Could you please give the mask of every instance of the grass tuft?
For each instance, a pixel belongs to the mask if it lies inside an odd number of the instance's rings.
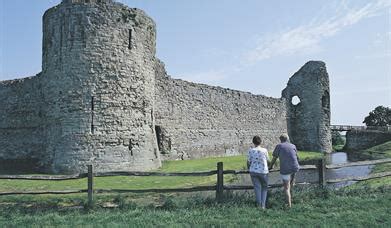
[[[391,227],[391,218],[389,214],[389,207],[391,200],[391,188],[363,188],[335,190],[314,188],[294,188],[293,193],[293,206],[290,210],[284,206],[284,196],[281,190],[269,192],[268,208],[265,212],[256,208],[254,195],[250,192],[228,192],[225,196],[223,203],[217,204],[212,196],[204,196],[199,194],[187,195],[175,195],[161,196],[158,203],[142,205],[129,201],[128,196],[122,195],[116,197],[115,201],[123,206],[111,209],[99,207],[89,211],[81,210],[66,210],[62,211],[53,209],[29,210],[16,206],[11,209],[0,205],[0,227],[29,226],[64,226],[113,227],[131,226],[140,227],[165,226],[172,227],[215,226],[219,227],[278,226],[300,226],[321,227],[350,226]]]

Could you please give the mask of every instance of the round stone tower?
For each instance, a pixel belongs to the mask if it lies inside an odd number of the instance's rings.
[[[48,10],[43,17],[43,50],[42,95],[45,105],[42,114],[44,121],[43,131],[45,142],[43,165],[49,172],[62,173],[70,173],[85,172],[88,164],[93,164],[96,171],[117,171],[148,170],[161,166],[154,129],[154,112],[153,108],[155,80],[154,74],[155,52],[155,23],[143,11],[129,8],[111,0],[63,0],[61,4]]]
[[[302,150],[328,152],[332,152],[330,120],[330,100],[329,77],[327,72],[325,63],[318,61],[310,61],[291,77],[286,88],[283,90],[282,95],[286,100],[287,104],[287,114],[288,132],[291,139],[292,143],[296,144],[297,148]]]

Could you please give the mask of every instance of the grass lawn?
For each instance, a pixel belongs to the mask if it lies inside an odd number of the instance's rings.
[[[206,177],[121,177],[102,177],[94,178],[94,184],[96,189],[136,189],[159,188],[170,188],[187,187],[205,185],[214,185],[216,182],[216,175]],[[241,156],[207,158],[194,160],[174,161],[164,161],[162,168],[156,171],[165,172],[192,172],[216,170],[216,166],[217,162],[224,162],[224,170],[241,170],[245,169],[246,163],[246,156]],[[63,190],[86,189],[87,181],[86,179],[78,179],[80,180],[59,181],[15,180],[0,180],[0,192],[17,191],[53,190]],[[321,157],[321,153],[313,152],[299,152],[299,157],[301,161],[309,161],[313,159],[317,159]],[[225,175],[225,181],[228,182],[233,179],[233,175]]]
[[[300,227],[304,226],[315,227],[356,226],[375,227],[391,227],[391,188],[384,186],[383,179],[354,186],[356,187],[337,190],[321,189],[312,187],[294,188],[293,197],[293,209],[287,209],[283,206],[284,202],[283,194],[280,189],[269,193],[268,208],[265,212],[254,208],[254,196],[251,191],[247,192],[237,191],[226,194],[225,202],[216,205],[214,198],[214,192],[183,194],[100,194],[95,195],[96,208],[89,210],[81,209],[86,201],[86,194],[62,195],[46,195],[34,196],[24,195],[0,197],[0,227],[41,226],[100,227],[121,227],[125,226],[134,227],[191,227],[195,226],[220,227],[279,226]],[[146,188],[164,188],[181,187],[215,183],[215,176],[209,177],[108,177],[95,179],[95,188],[139,189]],[[217,162],[222,161],[225,169],[245,169],[246,156],[230,157],[180,161],[166,161],[158,171],[165,172],[186,172],[215,170]],[[82,189],[86,188],[86,179],[67,181],[44,181],[0,180],[0,191],[27,190],[49,190]],[[299,152],[300,161],[308,162],[321,158],[323,154],[312,152]],[[388,154],[389,143],[378,148],[373,148],[367,153],[378,154]]]
[[[0,227],[23,227],[28,226],[39,227],[43,226],[92,227],[191,227],[268,227],[272,226],[283,227],[334,227],[339,226],[350,227],[391,227],[390,207],[391,201],[391,190],[382,188],[371,189],[339,190],[316,189],[295,189],[293,195],[293,208],[285,209],[283,205],[283,196],[281,191],[269,193],[268,208],[265,212],[255,208],[253,195],[243,193],[239,195],[228,195],[225,201],[221,204],[216,204],[213,198],[196,195],[181,196],[177,195],[166,196],[159,205],[140,206],[128,201],[125,197],[118,198],[120,205],[117,209],[97,208],[91,210],[75,209],[61,210],[50,208],[32,207],[22,208],[17,206],[9,207],[0,204]]]

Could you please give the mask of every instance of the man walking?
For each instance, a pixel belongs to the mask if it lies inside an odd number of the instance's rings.
[[[291,207],[291,186],[294,182],[295,174],[299,170],[299,166],[296,146],[290,143],[289,142],[289,138],[287,134],[281,134],[280,139],[281,143],[276,146],[273,152],[273,158],[270,165],[270,169],[272,169],[278,157],[280,160],[280,174],[283,182],[284,190],[288,207]]]

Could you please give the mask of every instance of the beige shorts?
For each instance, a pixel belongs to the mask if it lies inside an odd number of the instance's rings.
[[[292,174],[285,174],[287,175],[280,174],[281,177],[283,181],[290,181],[292,176],[294,173],[290,173]]]

